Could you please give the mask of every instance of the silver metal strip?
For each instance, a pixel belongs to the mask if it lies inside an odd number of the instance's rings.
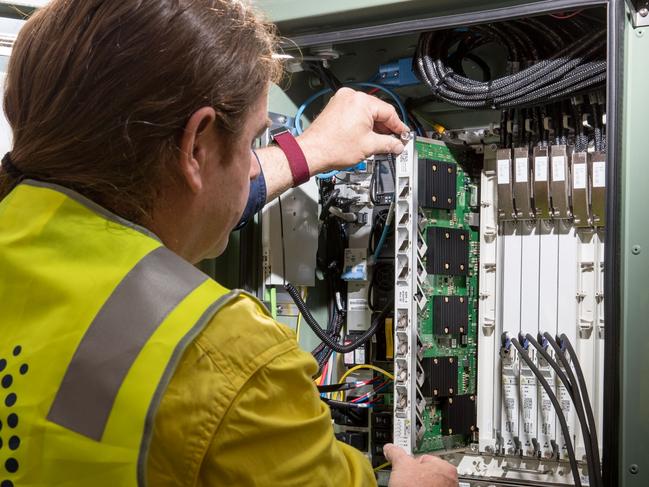
[[[48,420],[93,439],[100,441],[117,395],[128,372],[146,343],[173,309],[188,295],[205,281],[208,277],[165,247],[159,247],[143,258],[126,276],[113,292],[90,325],[80,343],[68,367],[48,415]]]

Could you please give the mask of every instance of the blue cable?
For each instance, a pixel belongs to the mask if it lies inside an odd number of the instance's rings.
[[[355,87],[374,88],[381,90],[390,96],[396,103],[401,113],[402,120],[406,123],[408,119],[407,111],[403,103],[395,92],[384,86],[376,83],[368,82],[364,82],[360,83],[351,83],[349,86]],[[301,118],[308,107],[318,98],[333,91],[329,88],[326,88],[310,96],[298,109],[295,119],[295,128],[298,135],[302,134],[303,130]]]
[[[395,92],[379,84],[371,82],[364,82],[362,83],[353,83],[349,85],[353,87],[376,88],[388,94],[395,102],[401,112],[401,117],[405,124],[408,120],[407,111],[399,97]],[[315,100],[328,93],[332,92],[331,88],[326,88],[312,95],[299,107],[295,117],[295,122],[294,124],[297,135],[301,135],[303,131],[301,118],[306,110]],[[319,174],[316,177],[320,179],[330,179],[341,171],[334,170],[326,173]]]
[[[374,262],[376,262],[377,261],[379,257],[388,235],[391,227],[391,223],[389,224],[386,223],[384,227],[380,238],[375,251],[373,258]]]

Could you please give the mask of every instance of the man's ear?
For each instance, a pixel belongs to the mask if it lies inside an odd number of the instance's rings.
[[[216,118],[216,114],[214,109],[210,107],[203,107],[192,114],[186,125],[182,136],[180,140],[180,153],[179,162],[181,175],[182,175],[192,192],[197,193],[202,189],[203,183],[205,161],[208,153],[205,143],[205,138],[201,136],[205,130],[213,124]]]

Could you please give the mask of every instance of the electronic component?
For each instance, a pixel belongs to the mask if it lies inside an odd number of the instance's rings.
[[[464,334],[468,332],[468,299],[464,296],[434,296],[432,305],[433,313],[433,332],[435,335]]]
[[[441,430],[443,435],[462,435],[467,436],[473,433],[476,428],[476,400],[475,395],[466,395],[450,397],[443,400],[441,408],[442,418]]]
[[[510,149],[499,149],[497,152],[497,185],[498,191],[499,213],[500,218],[505,219],[511,219],[515,217],[516,213],[514,207],[514,198],[512,180],[512,157]]]
[[[530,179],[529,153],[527,147],[523,147],[514,149],[514,182],[513,187],[516,212],[516,216],[521,219],[532,219],[536,216],[532,206],[532,200]]]
[[[591,222],[590,215],[590,197],[588,179],[588,156],[586,152],[574,152],[572,155],[572,211],[576,227],[589,227]]]
[[[543,219],[550,219],[550,195],[549,158],[548,147],[535,147],[533,155],[533,170],[534,182],[533,189],[536,217]]]
[[[464,276],[469,274],[469,233],[467,230],[437,227],[430,227],[427,231],[427,243],[428,247],[427,252],[426,270],[428,274]]]
[[[571,214],[569,200],[570,195],[569,174],[569,160],[566,145],[551,146],[551,198],[553,210],[553,216],[557,218],[570,218]]]
[[[606,220],[606,213],[605,209],[606,195],[606,157],[604,153],[600,152],[595,152],[589,155],[589,163],[590,169],[592,210],[593,224],[597,227],[604,227]]]
[[[344,354],[344,364],[349,367],[356,365],[366,364],[369,358],[369,343],[368,341],[354,350]],[[363,333],[361,332],[354,332],[345,336],[344,343],[346,345],[356,342]]]
[[[349,445],[359,450],[364,452],[368,451],[368,432],[349,431],[345,431],[347,432],[336,433],[336,438],[340,441]]]
[[[368,409],[364,408],[342,409],[335,408],[330,410],[334,423],[338,425],[363,428],[367,428],[369,424],[369,418]]]
[[[455,356],[446,357],[424,358],[422,361],[425,379],[422,386],[422,391],[425,397],[443,397],[452,396],[456,394],[458,390],[458,358]]]
[[[422,208],[428,208],[452,210],[456,208],[457,198],[457,169],[455,163],[427,159],[419,160],[418,170],[419,186],[419,203]]]

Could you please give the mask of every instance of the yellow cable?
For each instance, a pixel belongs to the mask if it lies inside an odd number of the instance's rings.
[[[391,465],[391,462],[387,462],[380,465],[375,468],[374,467],[374,472],[380,471],[381,470]]]
[[[360,364],[362,365],[357,365],[347,370],[339,380],[338,384],[343,384],[348,376],[353,373],[359,370],[366,369],[373,370],[378,372],[382,374],[388,378],[394,381],[394,375],[381,368],[374,365],[366,364]],[[342,397],[343,392],[336,393],[336,397]],[[338,396],[339,393],[342,396]]]
[[[296,331],[297,341],[299,345],[300,333],[301,327],[302,313],[299,313],[298,315],[296,327]],[[305,303],[308,297],[308,287],[304,287],[303,289],[302,298]]]

